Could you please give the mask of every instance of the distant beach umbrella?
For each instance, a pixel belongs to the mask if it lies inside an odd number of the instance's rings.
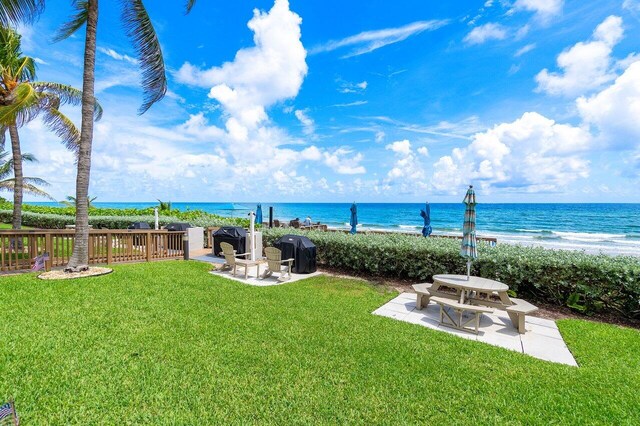
[[[358,221],[357,214],[357,207],[355,203],[354,201],[350,209],[351,213],[350,222],[351,229],[350,232],[352,234],[356,234],[357,230]]]
[[[263,221],[262,208],[261,204],[259,203],[257,206],[256,215],[256,219],[255,217],[256,224],[257,224],[261,225]]]
[[[431,236],[432,231],[430,213],[430,206],[428,202],[427,202],[425,206],[425,209],[421,210],[420,214],[421,216],[424,220],[424,224],[422,230],[422,235],[425,237]]]
[[[475,208],[476,204],[476,199],[472,184],[470,186],[463,201],[466,206],[465,210],[463,228],[463,236],[460,253],[461,256],[467,259],[467,278],[471,277],[470,276],[471,262],[478,257],[477,254],[476,227],[476,212]]]

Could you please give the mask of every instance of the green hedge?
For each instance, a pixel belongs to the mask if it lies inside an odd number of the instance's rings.
[[[220,226],[227,225],[249,227],[249,220],[242,218],[230,218],[212,214],[199,210],[194,210],[182,211],[174,209],[169,213],[161,212],[161,216],[171,218],[170,222],[188,222],[195,226]],[[130,218],[143,216],[152,218],[150,223],[154,224],[154,207],[138,209],[133,208],[125,209],[101,208],[91,208],[89,211],[90,218],[97,217],[124,217],[125,223]],[[46,206],[23,204],[23,213],[34,213],[46,215],[51,215],[73,217],[75,216],[75,208],[64,206]],[[4,201],[0,201],[0,210],[12,210],[12,203]],[[26,223],[23,220],[23,225],[30,226]]]
[[[583,313],[603,312],[627,318],[640,318],[640,258],[586,254],[582,252],[557,250],[501,244],[494,247],[480,242],[478,249],[479,258],[472,265],[472,274],[505,282],[519,297],[561,305],[568,305]],[[317,247],[319,263],[326,266],[359,273],[429,282],[434,274],[466,274],[466,264],[459,254],[460,242],[454,239],[440,238],[427,238],[398,234],[379,235],[371,234],[348,235],[344,233],[312,231],[308,232],[277,229],[265,230],[265,245],[272,245],[276,239],[287,233],[300,233],[308,236]]]
[[[32,213],[34,212],[24,211],[22,217],[22,225],[32,227],[50,229],[63,229],[67,225],[71,225],[75,223],[75,216],[70,215],[50,214]],[[155,219],[153,215],[107,216],[90,215],[89,220],[90,225],[97,229],[103,228],[108,229],[126,229],[132,222],[146,222],[153,227],[155,223]],[[185,219],[180,217],[160,215],[159,222],[161,226],[174,222],[188,222],[193,226],[201,226],[205,228],[211,226],[237,225],[242,227],[244,224],[243,219],[229,218],[225,218],[213,215],[207,215],[197,216],[190,219]],[[12,219],[12,210],[0,210],[0,222],[7,223],[11,223]]]

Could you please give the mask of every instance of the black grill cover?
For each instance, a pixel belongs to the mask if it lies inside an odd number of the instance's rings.
[[[247,234],[245,228],[240,227],[225,226],[227,227],[222,227],[213,233],[214,247],[214,255],[219,256],[222,251],[220,244],[224,242],[231,244],[238,254],[244,254],[246,251]]]
[[[130,229],[151,229],[151,228],[147,222],[134,222],[127,228]]]
[[[294,259],[294,263],[292,271],[295,273],[304,274],[315,272],[317,268],[316,263],[316,246],[307,237],[296,235],[285,235],[275,242],[274,246],[282,251],[282,260],[293,258]]]
[[[192,226],[188,223],[171,223],[167,225],[166,224],[165,229],[171,232],[178,231],[185,231]]]

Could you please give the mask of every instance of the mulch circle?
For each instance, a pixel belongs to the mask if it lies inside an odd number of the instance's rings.
[[[90,267],[87,271],[68,273],[61,270],[54,270],[37,275],[39,279],[48,280],[60,280],[93,277],[105,275],[112,273],[114,269],[102,267]]]

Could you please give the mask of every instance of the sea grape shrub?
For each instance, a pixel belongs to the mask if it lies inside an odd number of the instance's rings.
[[[184,216],[173,211],[171,216],[159,215],[159,224],[162,226],[174,222],[188,222],[193,226],[209,227],[224,226],[248,226],[248,220],[233,218],[226,218],[215,215],[206,214],[200,214],[192,216]],[[155,223],[155,218],[153,214],[117,215],[97,215],[92,211],[89,217],[89,224],[97,229],[101,228],[108,229],[126,229],[132,222],[146,222],[153,227]],[[75,223],[75,215],[44,213],[36,213],[29,211],[23,211],[22,224],[30,227],[50,229],[64,229],[66,225],[71,225]],[[0,220],[4,223],[10,223],[12,218],[12,210],[0,210]]]
[[[581,252],[502,244],[492,247],[480,241],[478,248],[479,258],[472,264],[472,274],[501,281],[508,285],[519,297],[565,306],[572,303],[579,312],[590,314],[600,311],[627,318],[640,318],[640,259],[625,256],[592,255]],[[311,239],[317,247],[318,262],[328,267],[359,273],[414,280],[418,282],[432,280],[433,275],[446,273],[453,274],[466,274],[466,262],[459,254],[460,244],[459,240],[444,238],[427,238],[398,234],[361,234],[351,235],[339,232],[303,231],[288,229],[269,229],[264,231],[265,245],[272,245],[275,240],[288,233],[303,233]]]
[[[249,227],[249,219],[224,217],[199,210],[194,210],[182,211],[173,209],[167,217],[171,217],[182,222],[188,222],[195,226],[238,226]],[[138,208],[123,209],[103,208],[93,207],[89,209],[89,215],[95,217],[120,217],[149,216],[154,217],[154,207],[136,209]],[[25,204],[22,211],[43,214],[48,214],[70,216],[75,217],[75,208],[68,206],[45,206]],[[12,203],[0,201],[0,210],[12,210]],[[164,216],[161,211],[160,216]],[[29,226],[25,223],[22,224]]]

